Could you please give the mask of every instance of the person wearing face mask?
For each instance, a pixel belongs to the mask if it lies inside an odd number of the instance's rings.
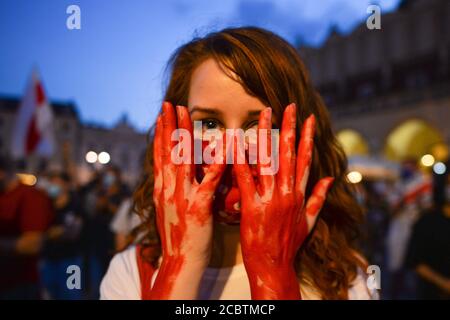
[[[108,166],[105,170],[99,177],[96,188],[91,191],[94,205],[92,213],[89,219],[89,224],[87,232],[87,247],[89,266],[89,274],[90,298],[97,299],[99,295],[98,291],[101,280],[107,269],[110,260],[115,251],[115,237],[113,232],[110,227],[112,221],[122,201],[130,195],[127,188],[122,181],[120,169],[114,166]]]
[[[414,274],[404,269],[406,255],[414,224],[420,217],[421,213],[428,209],[431,205],[432,191],[432,183],[430,177],[419,170],[417,163],[417,159],[408,159],[403,162],[399,173],[400,178],[393,193],[394,197],[391,203],[391,216],[388,226],[386,242],[387,250],[387,272],[392,280],[388,289],[383,292],[391,299],[410,299],[414,297],[410,295],[414,290]]]
[[[81,254],[81,231],[83,223],[83,218],[79,207],[79,203],[75,195],[71,190],[70,177],[64,173],[50,173],[47,186],[47,193],[52,200],[56,215],[54,222],[47,232],[43,252],[43,259],[41,262],[41,272],[44,288],[48,298],[60,300],[78,299],[82,298],[82,291],[77,289],[69,290],[66,285],[67,275],[66,271],[69,266],[74,265],[81,267],[82,263]]]
[[[50,200],[46,194],[33,186],[25,185],[17,178],[14,163],[8,158],[0,157],[0,300],[19,299],[40,299],[39,285],[38,258],[41,253],[44,235],[52,220],[54,215]]]
[[[441,299],[446,300],[450,299],[450,176],[449,172],[450,164],[447,160],[445,173],[439,175],[434,173],[433,180],[433,200],[434,204],[432,209],[425,212],[414,226],[406,260],[406,266],[414,270],[417,275],[417,298],[422,299]]]

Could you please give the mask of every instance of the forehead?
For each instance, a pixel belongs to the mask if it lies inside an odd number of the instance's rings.
[[[247,93],[240,83],[230,77],[229,75],[225,74],[218,64],[214,59],[209,59],[200,64],[194,71],[190,83],[190,87],[188,101],[188,106],[191,110],[193,106],[212,107],[226,111],[237,113],[245,112],[246,113],[251,110],[261,110],[266,107],[256,98]]]

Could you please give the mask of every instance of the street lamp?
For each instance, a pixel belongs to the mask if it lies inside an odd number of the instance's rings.
[[[446,171],[446,167],[444,163],[442,162],[438,162],[434,164],[433,169],[434,172],[439,175],[444,174]]]
[[[89,163],[93,164],[93,163],[97,162],[98,156],[96,152],[92,151],[88,151],[85,156],[85,160]]]
[[[421,161],[422,165],[428,167],[432,166],[435,162],[435,158],[430,154],[426,154],[422,156]]]
[[[110,157],[109,153],[108,153],[104,151],[102,152],[98,155],[98,162],[102,164],[106,164],[110,162]]]
[[[347,174],[347,176],[348,180],[352,183],[354,184],[358,183],[362,181],[362,174],[360,172],[356,171],[352,171]]]

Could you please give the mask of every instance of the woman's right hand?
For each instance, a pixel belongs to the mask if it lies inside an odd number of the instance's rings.
[[[158,117],[156,127],[154,142],[154,175],[155,179],[153,197],[156,210],[156,220],[162,247],[162,262],[159,268],[157,276],[150,295],[154,299],[196,299],[199,284],[204,270],[208,265],[211,253],[213,225],[212,204],[215,191],[226,165],[224,160],[219,164],[210,165],[206,174],[200,183],[196,181],[193,157],[193,135],[192,124],[187,107],[177,106],[176,110],[177,116],[172,105],[168,102],[163,102],[163,114]],[[176,144],[171,139],[172,134],[177,128],[177,119],[178,117],[178,128],[187,130],[190,134],[191,146],[190,163],[175,164],[171,156]]]

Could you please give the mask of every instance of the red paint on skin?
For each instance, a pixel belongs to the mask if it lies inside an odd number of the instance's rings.
[[[234,170],[232,165],[227,165],[219,183],[220,188],[218,188],[214,194],[215,198],[213,202],[213,212],[215,221],[217,222],[229,224],[239,224],[240,218],[240,210],[235,209],[235,204],[240,202],[240,192],[237,183]],[[198,166],[197,175],[198,180],[202,180],[206,171],[210,170],[210,164],[203,164]],[[224,133],[222,138],[224,150],[223,150],[226,155],[226,134]],[[202,141],[203,152],[208,145],[210,141]],[[256,168],[254,168],[254,175],[256,178]],[[224,192],[223,187],[227,190]]]
[[[295,104],[289,104],[285,110],[281,128],[280,143],[280,154],[283,159],[283,166],[280,166],[278,177],[278,181],[279,185],[283,187],[283,191],[287,193],[292,193],[294,187],[295,177],[294,170],[296,162],[295,145],[296,133],[295,135],[296,125],[296,108]]]
[[[313,191],[313,195],[310,199],[306,206],[306,214],[310,215],[311,216],[315,216],[320,210],[324,202],[327,191],[331,184],[334,180],[334,178],[329,177],[327,178],[321,179],[316,185]]]
[[[201,182],[197,183],[195,179],[195,163],[174,165],[171,160],[170,155],[175,143],[171,141],[171,134],[176,128],[176,122],[177,118],[179,127],[188,130],[193,137],[191,120],[186,108],[177,106],[177,117],[175,114],[173,107],[170,103],[164,102],[163,107],[163,114],[158,117],[155,134],[154,149],[154,166],[155,184],[153,197],[155,201],[157,226],[161,241],[163,255],[161,264],[153,287],[149,295],[150,299],[171,299],[177,278],[193,252],[183,252],[185,248],[194,249],[197,241],[191,238],[193,234],[201,232],[203,228],[210,228],[212,213],[212,197],[222,174],[225,164],[212,164]],[[205,248],[198,248],[199,253]],[[193,158],[193,153],[191,153],[191,161]],[[170,239],[166,239],[168,234]]]
[[[156,279],[149,296],[149,300],[166,300],[170,299],[170,295],[172,291],[176,281],[176,277],[180,272],[183,266],[184,262],[184,256],[179,256],[177,257],[163,258],[161,265],[160,265]]]
[[[272,112],[272,108],[266,108],[260,113],[258,129],[258,146],[260,140],[266,138],[266,148],[265,153],[267,157],[271,157],[271,142],[272,144],[271,135],[272,122],[271,120]],[[274,185],[274,176],[265,174],[266,175],[261,174],[264,167],[268,170],[271,166],[271,162],[267,163],[261,163],[260,152],[258,147],[258,154],[256,168],[257,166],[257,176],[262,182],[256,187],[259,188],[261,193],[268,192],[272,192]],[[268,133],[265,137],[264,133]]]
[[[295,105],[291,104],[285,110],[283,117],[280,139],[280,167],[275,180],[260,175],[257,184],[253,182],[251,171],[247,163],[233,165],[235,170],[241,195],[241,243],[244,263],[249,277],[252,299],[301,299],[298,281],[294,266],[294,261],[296,254],[309,233],[307,214],[316,218],[325,200],[326,192],[331,184],[332,178],[326,178],[319,181],[306,205],[303,200],[310,166],[313,147],[314,117],[310,117],[305,121],[302,131],[297,157],[295,157],[295,136],[296,114]],[[263,110],[260,117],[259,128],[265,128],[269,127],[271,113]],[[235,153],[243,151],[236,149]],[[261,168],[264,164],[258,164]],[[235,138],[235,148],[237,144]]]
[[[302,299],[294,266],[295,255],[305,240],[312,227],[325,200],[326,193],[331,185],[332,178],[320,179],[305,206],[304,199],[305,189],[312,157],[315,119],[312,115],[304,123],[296,158],[295,151],[295,104],[286,108],[283,118],[281,137],[283,151],[280,155],[280,169],[276,178],[268,176],[257,176],[255,181],[254,173],[247,163],[233,165],[236,182],[239,188],[241,200],[241,243],[244,263],[247,271],[253,299]],[[172,105],[163,104],[163,116],[158,118],[155,139],[154,157],[155,165],[155,187],[154,195],[158,228],[161,238],[163,253],[163,261],[150,295],[151,299],[170,299],[177,277],[183,269],[188,257],[193,252],[183,252],[183,248],[192,241],[189,231],[193,224],[197,228],[206,227],[211,220],[212,196],[215,192],[226,164],[211,164],[199,183],[194,183],[194,174],[196,169],[194,165],[174,165],[170,163],[170,135],[176,126]],[[271,110],[261,111],[259,128],[271,128]],[[183,108],[177,108],[179,126],[189,128],[187,111]],[[235,159],[238,152],[245,154],[244,150],[237,150],[237,141],[234,137]],[[168,218],[179,221],[166,226],[165,222]],[[170,248],[166,236],[167,230],[170,237]],[[174,175],[176,186],[171,185]],[[267,142],[270,147],[270,135]],[[264,166],[258,162],[257,167]],[[289,177],[295,176],[294,181]]]
[[[306,119],[302,128],[301,136],[302,138],[299,144],[297,154],[304,156],[297,160],[296,169],[296,177],[297,177],[295,186],[297,194],[302,197],[301,199],[303,204],[304,196],[304,190],[306,186],[306,181],[309,176],[309,168],[311,163],[312,155],[314,147],[313,144],[313,140],[315,129],[315,118],[313,114]],[[299,179],[297,178],[302,177]]]

